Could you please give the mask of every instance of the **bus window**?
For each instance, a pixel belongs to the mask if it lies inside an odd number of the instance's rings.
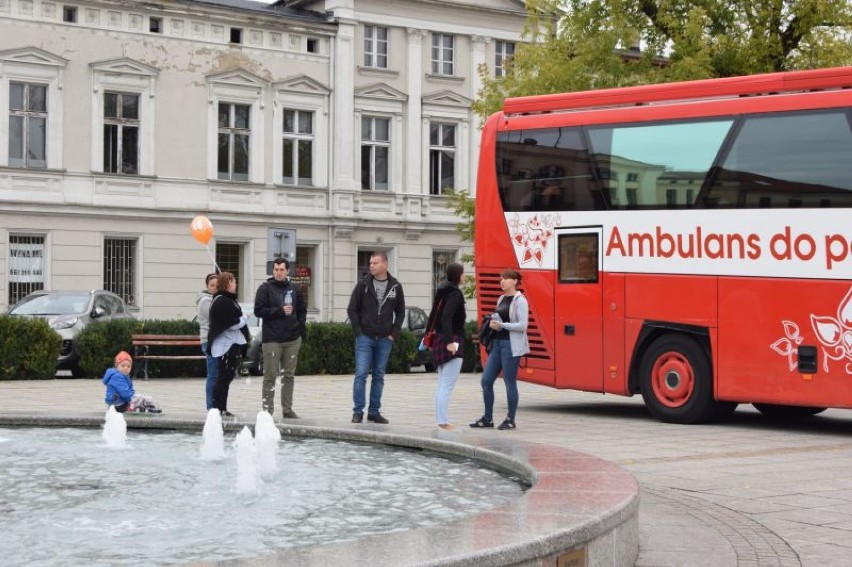
[[[506,211],[585,210],[607,209],[600,191],[592,178],[589,158],[580,128],[565,127],[510,131],[498,134],[497,146],[498,184],[504,209]]]
[[[598,233],[582,233],[580,234],[565,234],[559,236],[559,263],[558,270],[560,283],[598,283]]]
[[[732,145],[715,175],[706,196],[703,200],[705,208],[787,208],[852,207],[852,132],[846,111],[839,111],[803,112],[745,117]]]
[[[716,121],[684,122],[630,126],[595,127],[588,130],[593,159],[599,177],[609,193],[609,198],[613,209],[640,208],[656,209],[667,208],[692,208],[699,191],[733,123],[731,119]]]

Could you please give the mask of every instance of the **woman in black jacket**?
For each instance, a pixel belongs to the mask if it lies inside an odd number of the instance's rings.
[[[436,411],[436,420],[439,428],[450,431],[454,427],[449,423],[448,412],[450,397],[462,367],[464,348],[464,326],[466,318],[465,301],[464,296],[459,287],[465,270],[461,264],[453,263],[446,269],[446,279],[439,284],[434,298],[427,329],[434,329],[435,334],[431,348],[438,375],[437,388],[435,403]]]
[[[238,356],[241,352],[244,356],[247,343],[250,339],[246,316],[242,312],[236,296],[237,283],[233,274],[229,272],[221,272],[218,277],[219,290],[211,302],[208,341],[208,347],[212,356],[218,359],[218,374],[213,393],[213,407],[217,409],[225,416],[233,416],[227,409],[227,402],[230,384],[236,374],[238,366]]]

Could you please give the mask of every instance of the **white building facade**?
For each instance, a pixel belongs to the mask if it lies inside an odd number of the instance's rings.
[[[354,0],[278,1],[269,6],[244,0],[162,1],[155,4],[113,0],[67,3],[43,0],[0,0],[0,177],[0,309],[4,309],[34,289],[108,289],[122,295],[145,318],[193,317],[195,296],[214,264],[237,275],[241,299],[251,301],[266,272],[276,236],[295,230],[296,279],[307,293],[311,320],[343,320],[351,290],[374,250],[388,252],[391,272],[403,282],[409,303],[428,309],[433,287],[447,265],[469,250],[454,231],[458,220],[446,206],[445,188],[474,189],[480,131],[469,106],[479,87],[478,67],[486,65],[494,74],[513,52],[525,20],[523,2],[512,0]],[[198,214],[210,218],[215,235],[206,247],[191,237],[188,224]]]

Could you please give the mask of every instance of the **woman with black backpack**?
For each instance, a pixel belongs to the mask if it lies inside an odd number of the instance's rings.
[[[450,397],[462,367],[464,348],[464,327],[466,316],[464,295],[459,287],[465,270],[461,264],[453,263],[447,267],[445,280],[440,283],[435,294],[427,328],[434,330],[431,349],[438,376],[435,404],[437,426],[444,430],[452,430],[453,426],[449,423],[448,412]]]

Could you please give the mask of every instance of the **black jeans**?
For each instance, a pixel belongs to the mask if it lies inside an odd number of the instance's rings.
[[[214,388],[213,395],[213,407],[221,411],[227,411],[227,402],[230,384],[236,375],[238,363],[238,354],[240,349],[240,345],[234,344],[229,349],[223,356],[217,358],[218,364],[218,374]]]

